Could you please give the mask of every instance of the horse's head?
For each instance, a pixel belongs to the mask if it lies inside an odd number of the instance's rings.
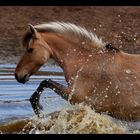
[[[25,53],[24,54],[18,64],[15,71],[15,77],[18,82],[23,83],[27,82],[28,81],[30,76],[36,72],[43,64],[47,62],[48,59],[51,55],[51,50],[48,45],[44,40],[39,32],[31,25],[29,25],[30,29],[30,32],[26,34],[24,38],[23,45],[26,49]]]

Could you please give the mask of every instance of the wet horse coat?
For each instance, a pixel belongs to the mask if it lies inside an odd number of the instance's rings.
[[[66,87],[49,79],[42,82],[35,93],[31,96],[30,100],[34,110],[36,114],[39,114],[41,107],[39,103],[39,99],[44,87],[53,89],[54,91],[65,99],[69,101],[73,104],[83,102],[89,105],[93,108],[98,112],[104,112],[114,117],[125,120],[140,120],[140,55],[129,54],[123,52],[109,44],[106,44],[93,33],[79,26],[70,23],[58,22],[51,22],[46,24],[40,24],[35,26],[29,25],[30,31],[25,34],[23,42],[23,46],[26,47],[26,52],[22,57],[16,68],[15,75],[18,82],[24,83],[28,81],[30,76],[36,72],[42,65],[46,63],[49,58],[53,58],[59,65],[63,69],[66,81],[68,86]]]

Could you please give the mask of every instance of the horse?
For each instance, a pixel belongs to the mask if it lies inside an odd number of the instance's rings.
[[[49,22],[33,26],[32,24],[29,24],[29,28],[24,35],[22,45],[25,49],[25,53],[24,53],[16,67],[15,72],[15,77],[17,81],[24,84],[29,80],[30,76],[34,74],[42,66],[47,63],[50,58],[54,59],[63,70],[65,79],[67,83],[67,87],[50,79],[43,80],[37,89],[32,95],[30,99],[31,104],[35,112],[35,114],[39,115],[42,107],[39,101],[42,92],[46,87],[51,89],[63,98],[72,104],[78,104],[83,102],[84,104],[89,106],[97,112],[100,113],[104,113],[116,118],[123,120],[136,121],[140,121],[140,55],[136,54],[129,54],[113,46],[112,44],[106,43],[93,32],[89,30],[82,26],[77,25],[72,23],[56,21],[57,22]]]

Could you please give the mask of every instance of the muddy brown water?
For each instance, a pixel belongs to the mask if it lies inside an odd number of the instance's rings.
[[[15,80],[14,76],[15,64],[0,64],[0,133],[14,133],[23,134],[21,133],[30,134],[70,134],[74,133],[77,134],[90,133],[94,134],[94,133],[98,134],[111,133],[140,133],[140,122],[134,122],[136,123],[121,121],[113,118],[107,115],[97,113],[93,110],[86,106],[82,104],[78,105],[71,105],[66,101],[65,101],[59,96],[50,89],[46,89],[43,93],[40,101],[43,106],[43,112],[45,115],[45,117],[41,119],[37,118],[37,117],[34,113],[29,100],[30,97],[36,89],[41,81],[49,78],[66,86],[65,78],[64,80],[63,72],[61,68],[57,66],[47,66],[43,67],[33,76],[31,78],[26,84],[20,84]]]

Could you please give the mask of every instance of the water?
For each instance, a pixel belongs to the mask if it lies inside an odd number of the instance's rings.
[[[57,66],[50,66],[42,67],[36,75],[32,76],[29,81],[25,84],[20,84],[15,80],[14,76],[15,64],[3,64],[5,65],[0,64],[0,133],[17,133],[22,134],[20,133],[31,134],[69,134],[73,133],[77,134],[86,133],[98,134],[113,133],[113,134],[117,133],[140,133],[140,122],[132,123],[127,122],[118,120],[111,117],[107,115],[101,113],[101,114],[97,113],[93,110],[86,106],[82,104],[76,105],[71,105],[66,101],[64,100],[52,90],[47,89],[42,93],[40,101],[44,108],[43,112],[45,116],[43,119],[40,119],[35,115],[30,103],[29,99],[36,89],[42,80],[47,79],[51,79],[61,84],[66,85],[65,79],[63,75],[63,71]]]
[[[21,84],[16,81],[14,75],[15,65],[8,64],[4,65],[1,64],[0,67],[0,123],[2,123],[23,118],[26,118],[34,115],[34,113],[29,101],[29,99],[38,86],[39,84],[42,80],[50,78],[55,81],[61,83],[65,85],[66,84],[64,78],[62,71],[59,67],[53,66],[46,67],[42,67],[36,75],[32,76],[31,77],[30,81],[25,84]],[[46,113],[50,113],[56,110],[60,110],[66,103],[63,99],[51,90],[50,89],[46,89],[41,96],[41,104],[44,106],[44,110]]]

